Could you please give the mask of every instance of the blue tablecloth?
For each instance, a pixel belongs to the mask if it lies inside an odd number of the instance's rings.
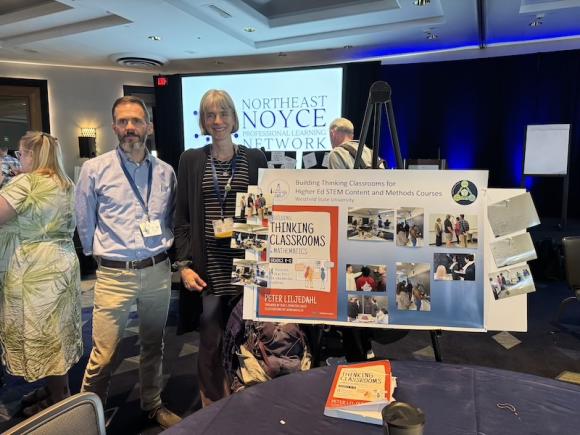
[[[397,400],[411,403],[424,411],[426,416],[425,435],[497,435],[552,434],[565,435],[580,434],[580,386],[540,377],[508,371],[471,366],[461,366],[430,362],[392,361],[392,367],[399,384],[394,394]],[[294,434],[299,435],[358,434],[382,434],[382,427],[353,421],[323,416],[324,404],[334,375],[335,367],[325,367],[275,379],[264,384],[258,385],[224,399],[187,417],[178,425],[164,432],[165,435],[189,434],[255,434]],[[497,404],[512,404],[518,415],[508,409],[498,408]]]

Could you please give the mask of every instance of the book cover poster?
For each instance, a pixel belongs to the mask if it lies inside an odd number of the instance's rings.
[[[305,318],[338,319],[337,286],[337,272],[336,267],[338,252],[337,230],[338,226],[338,207],[304,206],[275,206],[269,228],[269,235],[270,288],[259,290],[258,307],[258,316]]]

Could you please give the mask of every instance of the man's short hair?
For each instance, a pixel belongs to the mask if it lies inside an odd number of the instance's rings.
[[[147,124],[151,121],[149,112],[147,107],[144,101],[140,98],[132,95],[127,95],[129,96],[124,96],[117,99],[114,103],[112,107],[112,117],[115,121],[115,110],[117,106],[124,104],[135,104],[140,105],[144,112],[146,118]]]
[[[345,118],[338,118],[334,120],[330,124],[329,128],[329,132],[334,130],[348,134],[353,135],[354,133],[354,127],[353,123],[349,120]]]

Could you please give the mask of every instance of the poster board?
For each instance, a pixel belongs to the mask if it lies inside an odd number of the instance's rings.
[[[547,125],[527,125],[524,162],[524,175],[541,175],[566,176],[568,169],[568,160],[570,133],[570,124],[551,124]]]
[[[485,304],[483,279],[485,234],[483,230],[488,171],[398,171],[370,170],[362,171],[340,170],[314,171],[265,170],[261,174],[260,188],[273,194],[273,214],[270,226],[270,278],[273,284],[268,289],[246,287],[244,293],[244,317],[259,320],[333,324],[379,328],[479,331],[485,330]],[[462,215],[469,222],[465,245],[432,244],[428,235],[438,218],[443,222],[448,214],[454,218]],[[323,253],[313,254],[312,246],[298,240],[288,227],[276,226],[281,222],[291,222],[311,232],[306,235],[329,240]],[[359,282],[363,266],[369,266],[376,287]],[[385,276],[383,288],[376,284],[383,272]],[[347,273],[347,265],[353,266],[354,280]],[[359,311],[351,310],[353,299],[358,301]],[[411,287],[403,298],[402,284]],[[276,240],[287,237],[287,247]],[[404,223],[411,224],[405,238]],[[386,307],[386,316],[376,314]],[[436,277],[437,269],[448,270]],[[286,286],[280,284],[286,280],[290,283]]]

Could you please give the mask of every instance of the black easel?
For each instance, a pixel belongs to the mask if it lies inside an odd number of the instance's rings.
[[[354,165],[354,169],[361,169],[362,155],[365,146],[370,124],[371,118],[374,118],[372,139],[368,146],[373,149],[372,169],[379,169],[379,158],[378,154],[380,141],[381,117],[381,107],[384,107],[387,117],[388,126],[396,162],[397,169],[404,169],[397,132],[391,96],[391,88],[389,84],[383,81],[377,81],[372,84],[370,89],[364,116],[360,138]],[[431,330],[430,333],[432,346],[436,361],[441,362],[442,360],[438,336],[442,334],[441,330]]]

